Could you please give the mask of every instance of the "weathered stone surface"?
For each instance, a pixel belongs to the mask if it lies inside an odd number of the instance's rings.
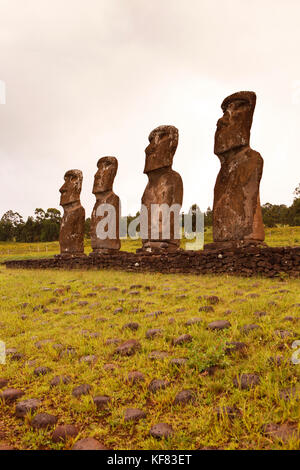
[[[51,380],[50,385],[52,387],[57,386],[63,384],[67,384],[71,382],[71,377],[62,375],[60,376],[56,376]]]
[[[80,196],[83,176],[81,170],[68,170],[64,176],[65,182],[60,189],[61,196],[60,200],[60,204],[64,209],[64,214],[61,223],[59,239],[61,255],[82,255],[84,252],[84,235],[85,215],[85,211],[80,202]]]
[[[199,307],[199,312],[203,311],[204,312],[214,312],[214,308],[211,306],[203,306]]]
[[[249,373],[251,374],[241,374],[233,379],[233,385],[237,387],[242,389],[243,390],[249,389],[256,386],[260,384],[260,379],[259,375],[254,373]]]
[[[4,400],[4,402],[9,403],[16,401],[19,398],[23,395],[24,395],[24,392],[21,390],[12,388],[8,388],[0,392],[0,399]]]
[[[39,413],[33,418],[31,422],[31,426],[35,429],[45,429],[48,427],[54,426],[56,423],[58,419],[56,416],[46,413]]]
[[[113,192],[113,184],[118,168],[118,162],[115,157],[107,156],[99,159],[97,163],[98,170],[95,175],[94,180],[93,193],[96,197],[96,202],[93,209],[91,217],[91,247],[92,245],[94,255],[100,252],[114,250],[119,250],[121,246],[119,236],[119,224],[120,202],[119,197]],[[112,233],[108,232],[107,238],[101,239],[97,233],[97,225],[103,221],[107,216],[109,220],[109,228],[112,227]],[[105,204],[109,208],[109,212],[105,211]],[[107,227],[103,227],[103,231],[107,231]]]
[[[168,380],[154,379],[149,383],[148,389],[149,391],[154,393],[158,391],[159,390],[164,389],[169,386],[170,386],[170,382]]]
[[[15,413],[16,417],[21,418],[23,418],[27,413],[36,411],[39,406],[41,405],[41,401],[38,399],[28,399],[17,403],[16,406]]]
[[[129,408],[125,410],[125,414],[124,418],[125,422],[132,421],[137,421],[146,417],[146,412],[139,409]]]
[[[72,394],[75,397],[80,397],[81,395],[85,395],[89,394],[91,390],[91,386],[88,384],[83,384],[78,386],[73,389]]]
[[[206,247],[209,248],[242,246],[246,244],[256,244],[264,240],[264,232],[260,202],[259,189],[263,168],[263,160],[259,153],[250,149],[250,133],[256,100],[256,95],[252,92],[239,92],[227,97],[221,105],[224,114],[217,124],[214,152],[220,158],[221,168],[216,181],[214,192],[213,219],[213,238],[215,243]]]
[[[105,395],[101,396],[95,396],[93,399],[94,403],[99,411],[100,408],[101,409],[105,408],[111,401],[111,399],[109,396]]]
[[[192,337],[190,334],[184,334],[174,339],[173,339],[172,343],[175,345],[180,345],[186,343],[191,342],[193,338]]]
[[[166,423],[159,423],[155,425],[150,429],[150,435],[156,438],[160,438],[159,439],[163,438],[167,438],[171,436],[174,432],[172,427]]]
[[[51,372],[51,369],[49,367],[41,366],[34,369],[34,375],[38,376],[42,375],[46,375],[47,373]]]
[[[108,450],[108,448],[106,447],[101,443],[97,440],[93,438],[84,438],[86,439],[82,439],[76,442],[73,447],[72,450]]]
[[[139,326],[139,323],[135,322],[130,322],[123,325],[122,329],[126,329],[127,328],[133,331],[134,331],[138,330]]]
[[[146,338],[151,339],[155,337],[163,335],[162,334],[162,329],[158,328],[153,328],[155,329],[150,329],[146,331]]]
[[[126,341],[122,344],[116,349],[116,353],[122,356],[130,356],[140,349],[141,349],[141,345],[140,344],[137,340],[134,339]]]
[[[152,251],[174,251],[178,249],[180,245],[179,235],[176,230],[177,220],[181,208],[183,196],[183,183],[180,175],[172,169],[173,158],[178,144],[178,130],[173,126],[159,126],[150,133],[149,138],[149,146],[145,149],[146,159],[144,173],[148,175],[149,180],[142,198],[141,223],[143,250]],[[170,209],[172,205],[174,209],[174,216],[159,219],[159,210],[157,205],[167,204]],[[146,211],[148,216],[146,220],[143,218]],[[166,230],[168,222],[170,221],[169,230]]]
[[[183,390],[179,392],[178,392],[175,397],[174,402],[175,406],[177,404],[186,404],[186,403],[195,401],[195,395],[193,391],[191,390]]]
[[[145,381],[145,375],[138,371],[133,371],[128,373],[127,381],[132,383],[143,382]]]
[[[208,324],[207,328],[211,330],[220,330],[229,328],[231,325],[232,324],[228,321],[224,320],[218,320],[213,322],[212,322]]]
[[[56,443],[60,442],[65,441],[69,438],[73,438],[77,436],[79,431],[77,427],[73,425],[69,424],[65,425],[60,425],[56,427],[52,435],[52,441]]]

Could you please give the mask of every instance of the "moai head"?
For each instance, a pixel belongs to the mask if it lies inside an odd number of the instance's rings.
[[[116,158],[109,156],[98,159],[97,165],[98,169],[94,177],[93,194],[101,193],[107,191],[112,190],[114,179],[116,175],[118,167],[118,162]]]
[[[65,173],[64,178],[65,182],[59,190],[61,194],[60,203],[61,206],[66,206],[72,203],[80,200],[80,196],[82,185],[83,175],[80,170],[70,170]]]
[[[218,120],[217,125],[217,129],[215,135],[215,141],[214,152],[216,155],[220,155],[230,150],[249,145],[250,137],[250,132],[256,101],[256,96],[254,92],[242,91],[233,94],[225,98],[221,106],[223,113],[223,117]]]
[[[173,126],[168,126],[164,125],[158,127],[151,132],[148,139],[150,143],[145,150],[146,158],[144,172],[146,174],[152,171],[160,168],[169,167],[172,165],[174,155],[176,151],[178,143],[178,129]]]

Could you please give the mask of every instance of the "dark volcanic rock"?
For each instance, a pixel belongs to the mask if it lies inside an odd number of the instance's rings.
[[[56,423],[58,419],[57,417],[47,413],[39,413],[33,418],[31,422],[31,426],[35,429],[46,429],[47,427],[54,426]]]
[[[158,328],[153,328],[155,329],[151,329],[147,330],[146,334],[146,338],[151,339],[154,337],[161,336],[162,332],[162,329]]]
[[[179,345],[193,341],[192,340],[192,336],[189,334],[184,334],[174,339],[173,339],[172,343],[175,345]]]
[[[30,412],[32,413],[36,411],[39,406],[41,405],[41,401],[37,399],[27,399],[16,404],[15,414],[17,418],[21,418],[25,417],[26,414]]]
[[[235,352],[241,352],[239,353],[245,354],[247,347],[246,343],[233,341],[231,342],[226,342],[227,347],[228,346],[225,350],[225,353],[229,355],[233,354]]]
[[[73,450],[108,450],[108,448],[106,447],[101,443],[97,440],[93,438],[84,438],[86,439],[82,439],[76,442],[72,449]]]
[[[133,372],[129,372],[128,375],[127,381],[132,383],[143,382],[145,381],[145,375],[138,371],[131,371]]]
[[[134,354],[137,351],[141,349],[141,345],[140,344],[137,340],[133,339],[127,341],[122,344],[116,349],[116,353],[122,356],[130,356]]]
[[[73,438],[77,436],[79,431],[77,427],[73,425],[69,424],[65,425],[60,425],[56,427],[52,435],[52,441],[56,443],[60,442],[65,441],[69,438]]]
[[[232,325],[231,324],[229,321],[223,320],[219,320],[209,323],[207,328],[211,330],[220,330],[228,328]]]
[[[148,389],[149,391],[154,393],[158,391],[159,390],[164,389],[168,386],[170,386],[170,382],[166,380],[157,379],[153,379],[150,383],[148,387]]]
[[[24,395],[24,392],[22,390],[10,388],[8,388],[0,392],[0,399],[4,400],[4,402],[9,403],[16,401],[19,398],[23,395]]]
[[[57,376],[52,379],[50,383],[50,385],[51,387],[56,386],[63,384],[67,384],[71,382],[71,377],[62,375],[61,376]]]
[[[47,373],[51,372],[51,369],[47,367],[41,366],[42,367],[38,367],[34,369],[34,375],[38,376],[42,375],[46,375]]]
[[[159,423],[155,425],[150,429],[150,434],[152,437],[159,438],[167,438],[171,436],[174,432],[171,426],[165,423]]]
[[[137,421],[146,417],[146,413],[143,410],[130,408],[128,409],[126,409],[124,418],[125,422],[132,421]]]
[[[79,397],[82,395],[87,395],[89,394],[91,390],[91,386],[88,384],[83,384],[79,386],[78,386],[73,389],[72,394],[75,397]]]
[[[98,410],[105,408],[111,401],[111,399],[109,396],[105,395],[101,396],[95,396],[93,399],[94,403],[96,406]]]
[[[195,396],[193,391],[191,390],[183,390],[176,394],[174,401],[174,405],[179,404],[185,404],[191,401],[194,402],[195,400]]]
[[[203,306],[199,308],[199,312],[214,312],[214,308],[211,306]]]

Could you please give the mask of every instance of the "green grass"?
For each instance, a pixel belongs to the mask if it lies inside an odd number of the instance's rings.
[[[284,442],[263,435],[262,426],[268,423],[296,423],[300,414],[300,403],[293,397],[288,403],[279,397],[279,391],[300,381],[300,365],[290,364],[292,338],[282,339],[273,332],[278,328],[295,332],[299,340],[299,323],[283,320],[288,315],[299,318],[299,308],[292,305],[300,302],[299,280],[244,279],[231,277],[123,273],[111,271],[42,271],[8,270],[0,267],[0,340],[5,341],[7,348],[16,348],[23,356],[18,362],[8,358],[6,365],[0,365],[0,378],[8,378],[10,387],[22,389],[26,394],[20,399],[37,398],[43,401],[40,410],[58,416],[58,424],[76,423],[80,430],[78,438],[95,437],[112,449],[198,449],[211,446],[222,449],[300,449],[300,440],[292,439]],[[51,439],[52,430],[33,431],[30,425],[31,415],[23,421],[14,417],[14,404],[0,403],[0,438],[19,449],[70,449],[75,440],[55,445]],[[142,349],[130,357],[120,357],[114,354],[116,345],[104,345],[107,338],[138,339]],[[258,372],[261,378],[260,385],[251,390],[241,390],[233,386],[233,379],[238,373]],[[171,424],[175,432],[170,439],[157,440],[149,436],[150,427],[159,422]],[[233,353],[231,357],[224,353],[225,341],[244,341],[247,345],[247,355]],[[146,418],[135,424],[124,422],[124,411],[128,408],[140,408],[147,412]],[[214,408],[223,405],[236,406],[241,414],[231,421],[226,417],[218,419]],[[181,389],[193,389],[196,402],[183,405],[173,405],[175,396]],[[148,386],[153,378],[170,380],[171,386],[154,394],[148,391]],[[108,408],[97,412],[92,399],[94,395],[108,395],[113,399]],[[208,322],[224,318],[232,323],[229,329],[218,332],[207,330]],[[208,304],[206,299],[197,297],[216,294],[221,299],[212,312],[199,312],[199,307]],[[145,376],[145,382],[129,386],[125,380],[129,371],[141,371]],[[91,393],[78,399],[72,396],[73,387],[85,383],[92,385]],[[71,384],[50,388],[49,383],[55,375],[69,375],[72,380]],[[192,334],[193,341],[176,347],[172,343],[172,339],[186,333]],[[152,350],[166,351],[169,355],[165,361],[151,361],[148,356]],[[280,367],[268,364],[268,357],[282,354],[289,362]],[[60,343],[63,348],[70,346],[76,349],[73,357],[61,355],[52,345]],[[246,335],[240,331],[240,326],[251,323],[259,324],[261,328]],[[145,333],[150,328],[162,328],[162,336],[147,340]],[[47,375],[37,377],[32,373],[36,366],[47,366],[52,370]],[[79,362],[80,357],[91,354],[98,356],[95,365]],[[169,364],[170,358],[188,358],[186,365],[178,367]],[[136,332],[121,327],[130,321],[137,321],[140,326]],[[202,323],[186,326],[184,322],[193,317],[202,317]],[[131,285],[141,284],[140,295],[130,295]],[[82,329],[100,333],[98,338],[84,337]],[[49,338],[49,343],[38,349],[34,343]],[[114,363],[115,371],[105,371],[104,364]],[[258,310],[264,310],[268,315],[258,318],[253,314]],[[54,289],[69,286],[62,295],[55,294]],[[155,318],[144,315],[159,310],[163,312]],[[207,369],[215,365],[215,374],[210,376]],[[78,301],[87,300],[89,305],[79,306]],[[115,309],[121,306],[124,312],[114,314]],[[258,293],[258,298],[247,297],[252,293]],[[105,317],[107,321],[97,322],[98,317]],[[74,315],[64,315],[69,310],[75,311]],[[27,365],[28,361],[36,361],[35,366]],[[132,309],[143,309],[134,314]],[[274,300],[277,305],[268,305]],[[224,314],[229,309],[233,312]]]
[[[23,259],[39,257],[50,257],[59,253],[59,244],[57,240],[56,242],[26,243],[22,243],[0,242],[0,263],[10,259]],[[300,245],[300,227],[293,227],[285,226],[270,229],[266,228],[266,243],[270,246],[293,246]],[[134,252],[141,247],[141,240],[121,239],[121,250],[130,252]],[[204,243],[210,243],[213,241],[212,234],[212,228],[208,227],[205,232]],[[85,239],[85,253],[87,254],[91,252],[90,239]],[[181,248],[185,249],[185,245],[187,241],[184,237],[181,241]]]

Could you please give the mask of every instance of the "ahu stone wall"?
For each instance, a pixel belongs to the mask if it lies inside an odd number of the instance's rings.
[[[300,277],[300,246],[295,247],[286,247],[242,248],[233,250],[205,251],[180,251],[173,253],[158,254],[145,252],[136,254],[122,251],[118,251],[114,254],[101,254],[90,256],[74,256],[66,257],[56,256],[52,258],[17,260],[8,261],[4,263],[7,268],[44,269],[112,269],[135,272],[185,273],[196,274],[229,274],[241,276],[253,276],[276,277],[284,274],[293,277]]]

